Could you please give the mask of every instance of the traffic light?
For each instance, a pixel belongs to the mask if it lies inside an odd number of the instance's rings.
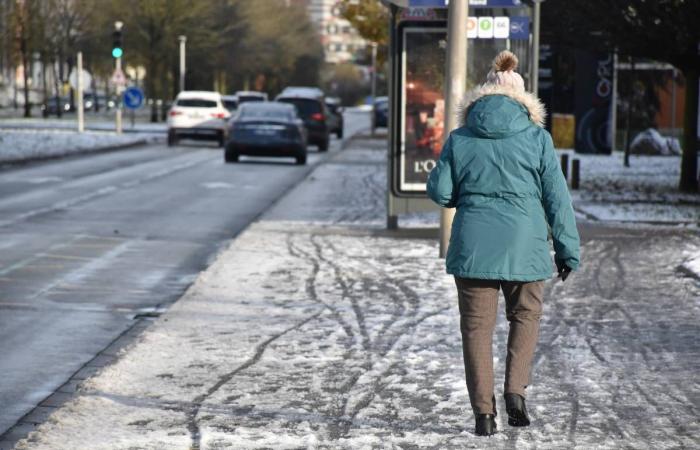
[[[122,42],[122,33],[121,29],[113,31],[113,38],[112,55],[114,58],[118,58],[122,57],[123,53]]]

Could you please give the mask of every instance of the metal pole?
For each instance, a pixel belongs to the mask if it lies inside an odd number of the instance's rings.
[[[376,102],[376,96],[377,64],[377,45],[376,41],[371,43],[372,49],[372,75],[371,96],[373,104],[377,103]],[[375,133],[375,125],[374,120],[372,120],[371,133],[373,136]]]
[[[458,126],[457,115],[460,102],[464,96],[466,88],[467,76],[467,45],[468,0],[451,0],[448,9],[448,28],[447,51],[445,82],[445,138]],[[442,208],[441,213],[440,250],[440,257],[445,257],[449,243],[452,224],[455,212],[453,208]]]
[[[116,133],[121,135],[122,131],[122,106],[120,96],[122,92],[121,86],[117,86],[116,93],[117,91],[117,97],[116,120]],[[116,72],[122,72],[122,64],[121,57],[116,58]]]
[[[537,96],[539,85],[539,79],[540,39],[541,6],[541,0],[534,0],[534,9],[533,32],[533,40],[532,44],[533,48],[532,69],[531,76],[531,91]]]
[[[179,69],[179,89],[181,92],[185,90],[185,81],[186,63],[185,65],[186,57],[186,42],[187,38],[183,34],[178,37],[180,44],[179,48],[180,52]]]
[[[78,125],[78,131],[82,133],[84,130],[84,114],[83,91],[83,63],[82,52],[77,52],[77,97],[78,107],[77,111]]]
[[[387,78],[388,83],[387,87],[389,100],[388,107],[387,127],[388,131],[387,136],[388,159],[387,164],[387,188],[386,192],[387,206],[387,229],[393,230],[398,228],[398,217],[395,211],[395,199],[393,193],[392,187],[396,157],[394,153],[396,136],[394,119],[395,115],[396,94],[397,88],[396,83],[397,79],[396,42],[395,27],[398,7],[390,3],[389,8],[390,13],[388,22],[389,34],[388,57],[388,68],[389,72]]]
[[[617,114],[618,92],[618,54],[616,50],[613,55],[613,78],[612,82],[611,105],[611,117],[610,132],[611,152],[614,152],[616,148],[617,126]]]

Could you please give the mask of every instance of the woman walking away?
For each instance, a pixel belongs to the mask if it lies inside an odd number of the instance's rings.
[[[507,348],[504,394],[509,426],[528,426],[530,422],[525,405],[525,394],[538,334],[545,280],[552,276],[552,264],[548,240],[548,225],[553,242],[556,266],[562,281],[579,266],[579,238],[570,197],[549,133],[543,128],[545,115],[544,107],[535,95],[525,91],[523,79],[516,71],[518,61],[513,53],[504,50],[496,57],[486,82],[467,96],[461,112],[461,127],[453,131],[445,143],[435,169],[431,172],[427,187],[429,197],[442,207],[457,207],[446,260],[447,273],[454,275],[457,286],[466,381],[471,405],[475,416],[477,435],[490,435],[496,433],[492,341],[497,311],[498,291],[502,289],[506,302],[506,317],[510,324]]]

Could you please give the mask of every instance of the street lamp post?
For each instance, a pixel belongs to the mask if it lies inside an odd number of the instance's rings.
[[[539,85],[539,70],[540,48],[540,34],[541,12],[541,4],[543,0],[534,0],[533,23],[533,39],[532,43],[533,51],[531,81],[531,91],[537,96]]]
[[[179,54],[180,52],[179,61],[179,89],[181,92],[185,90],[185,81],[186,63],[185,65],[186,57],[186,36],[180,35],[178,38],[180,43],[179,48]]]
[[[114,22],[115,32],[115,41],[112,54],[115,59],[115,74],[123,74],[122,67],[122,58],[123,52],[121,39],[122,34],[123,22],[119,21]],[[122,134],[122,103],[120,98],[117,103],[115,118],[115,130],[117,134]],[[124,86],[117,86],[116,90],[118,95],[121,95]]]
[[[446,101],[445,108],[445,136],[448,137],[450,132],[458,126],[457,116],[459,104],[465,94],[467,78],[467,28],[469,0],[450,0],[448,10],[448,28],[447,51],[445,82],[445,97]],[[440,257],[446,257],[455,210],[453,208],[443,208],[441,212],[440,231]]]

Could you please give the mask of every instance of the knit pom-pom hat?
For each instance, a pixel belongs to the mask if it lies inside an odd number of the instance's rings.
[[[518,60],[517,56],[508,50],[504,50],[497,55],[493,61],[491,70],[488,74],[486,84],[490,84],[511,87],[519,91],[525,91],[524,79],[516,71],[518,64]]]

